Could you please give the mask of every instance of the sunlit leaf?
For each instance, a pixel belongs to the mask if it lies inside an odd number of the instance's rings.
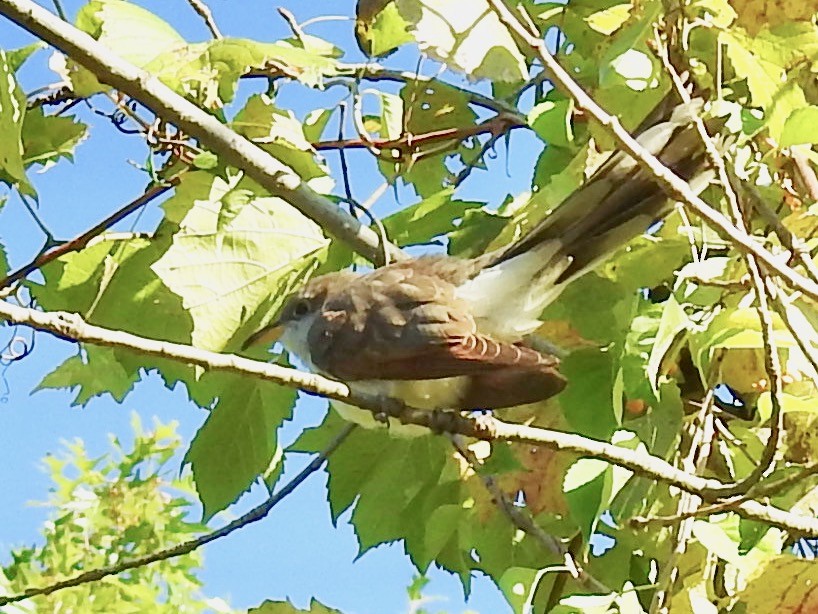
[[[204,424],[198,431],[185,455],[184,462],[191,465],[197,490],[203,505],[203,514],[205,521],[232,503],[268,470],[277,448],[277,430],[284,420],[290,418],[296,395],[295,390],[259,379],[245,378],[233,374],[209,373],[199,384],[209,389],[212,396],[219,399]]]
[[[194,345],[210,349],[223,349],[230,343],[241,345],[233,337],[249,316],[263,305],[271,312],[286,297],[285,286],[314,267],[315,260],[306,257],[315,254],[327,244],[319,227],[281,199],[253,194],[251,186],[243,183],[241,175],[232,175],[225,179],[200,171],[188,175],[177,189],[176,196],[164,204],[168,217],[178,221],[180,226],[168,251],[151,267],[165,284],[181,298],[194,323],[192,337]]]

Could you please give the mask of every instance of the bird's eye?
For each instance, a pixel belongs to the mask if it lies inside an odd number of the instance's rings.
[[[310,305],[308,301],[303,299],[298,301],[293,305],[292,312],[293,316],[297,318],[302,317],[306,315],[310,312]]]

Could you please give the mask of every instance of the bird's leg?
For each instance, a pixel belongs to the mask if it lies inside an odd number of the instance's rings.
[[[379,400],[380,410],[373,412],[373,416],[376,421],[385,424],[387,428],[390,426],[389,418],[394,417],[399,419],[406,406],[399,400],[395,398],[383,396]]]

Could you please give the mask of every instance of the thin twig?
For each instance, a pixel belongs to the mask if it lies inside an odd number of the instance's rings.
[[[41,232],[46,236],[45,249],[47,249],[58,243],[56,242],[53,235],[40,218],[31,204],[29,195],[20,194],[20,200]]]
[[[682,492],[677,504],[674,543],[674,549],[668,558],[663,563],[652,600],[649,612],[654,613],[668,611],[673,593],[673,587],[678,579],[680,558],[684,555],[692,533],[693,519],[688,515],[700,506],[702,499],[694,493]],[[691,426],[690,447],[687,454],[682,461],[682,469],[697,476],[703,473],[710,455],[715,434],[713,409],[714,393],[711,389],[705,398],[695,421]]]
[[[757,309],[765,352],[766,371],[770,381],[771,404],[770,435],[758,463],[746,477],[736,484],[732,491],[724,492],[723,497],[744,493],[774,468],[775,456],[779,446],[783,429],[780,393],[782,385],[780,360],[774,337],[774,327],[772,314],[769,307],[767,290],[762,273],[755,255],[745,251],[744,258],[756,294]],[[656,48],[662,62],[684,104],[688,106],[692,120],[700,136],[711,164],[716,172],[727,199],[735,227],[746,235],[747,229],[741,205],[723,160],[701,117],[692,107],[692,100],[680,76],[670,61],[666,47],[657,35]]]
[[[633,471],[637,475],[664,482],[700,496],[706,501],[718,501],[721,492],[732,487],[714,479],[692,475],[657,457],[579,435],[524,425],[505,423],[491,416],[483,416],[479,419],[450,411],[431,411],[409,407],[398,399],[352,391],[347,385],[318,375],[234,355],[212,352],[186,345],[154,340],[127,333],[88,324],[77,315],[64,312],[43,312],[0,301],[0,319],[50,332],[60,337],[107,347],[121,347],[148,356],[164,358],[210,370],[230,372],[263,379],[349,403],[378,414],[396,418],[404,423],[424,426],[435,432],[457,433],[482,440],[524,443],[600,459]],[[806,535],[818,537],[818,519],[789,512],[754,501],[748,501],[736,507],[736,512],[745,517]]]
[[[752,206],[772,227],[776,235],[784,246],[791,252],[792,256],[800,262],[812,280],[818,281],[818,267],[813,261],[809,248],[803,239],[797,236],[783,224],[778,215],[761,196],[755,186],[748,182],[740,182],[742,191],[752,197]],[[735,175],[731,171],[731,178]]]
[[[58,15],[62,20],[67,22],[69,21],[66,14],[64,9],[60,0],[51,0]]]
[[[173,91],[159,80],[114,54],[105,46],[44,9],[31,0],[0,0],[0,14],[15,22],[39,38],[56,47],[90,71],[101,81],[118,89],[151,109],[166,122],[177,126],[227,163],[241,170],[267,190],[284,199],[360,254],[376,263],[380,261],[382,251],[377,233],[364,226],[326,197],[315,192],[291,168],[250,141],[239,136],[216,118]],[[396,260],[406,258],[405,254],[390,244],[390,256]]]
[[[316,142],[311,144],[316,150],[347,149],[358,149],[365,148],[370,149],[376,157],[382,150],[397,151],[397,155],[389,158],[401,157],[418,150],[423,146],[433,143],[453,141],[462,141],[468,138],[484,134],[490,134],[494,140],[504,135],[513,129],[525,126],[516,120],[517,119],[507,115],[498,115],[476,125],[436,130],[418,134],[405,134],[396,139],[372,138],[362,132],[360,138],[340,139]],[[363,130],[362,124],[358,129]]]
[[[142,567],[160,561],[188,554],[203,546],[226,536],[237,530],[266,517],[273,508],[290,494],[311,475],[320,469],[326,459],[335,451],[354,429],[356,425],[350,424],[345,427],[310,463],[291,480],[263,503],[221,528],[192,540],[147,555],[110,566],[87,571],[70,578],[39,588],[30,588],[19,594],[7,596],[0,596],[0,607],[37,596],[45,596],[61,590],[101,580],[106,577],[119,574],[125,571]]]
[[[734,292],[747,292],[749,285],[749,280],[746,282],[742,280],[732,280],[706,279],[696,276],[684,277],[684,280],[700,286],[714,287]]]
[[[789,306],[792,302],[791,297],[783,297],[784,293],[783,288],[775,284],[773,280],[768,278],[766,281],[767,288],[770,298],[774,305],[778,314],[789,331],[798,346],[814,370],[813,378],[818,378],[818,351],[809,341],[805,340],[803,334],[792,322],[789,313]]]
[[[725,216],[701,199],[682,178],[674,173],[640,145],[636,139],[623,128],[619,119],[605,112],[554,58],[546,48],[544,42],[537,33],[529,32],[501,0],[487,0],[503,22],[535,51],[557,87],[571,96],[579,110],[584,112],[605,128],[621,148],[652,176],[659,186],[671,197],[682,202],[703,219],[723,237],[743,252],[755,255],[765,266],[779,275],[792,287],[801,291],[818,302],[818,283],[804,276],[787,265],[744,231],[740,230]]]
[[[204,21],[207,27],[215,39],[222,39],[223,37],[214,19],[210,8],[201,0],[186,0],[194,10]]]
[[[294,15],[290,11],[283,7],[278,7],[277,10],[287,23],[294,35],[298,40],[302,40],[306,34],[297,21]]]
[[[738,504],[756,498],[767,497],[777,494],[786,488],[818,473],[818,463],[814,463],[804,467],[798,472],[780,479],[758,484],[743,495],[736,495],[718,503],[701,506],[694,510],[682,515],[639,517],[632,518],[627,522],[631,526],[637,528],[643,528],[649,525],[670,526],[683,519],[709,516],[734,510]]]
[[[501,133],[492,133],[488,140],[482,144],[480,151],[477,154],[460,172],[455,179],[452,184],[454,188],[458,188],[466,180],[488,152],[489,150],[493,148],[498,140],[507,133],[503,132]],[[515,127],[517,126],[510,126],[509,130]]]
[[[0,281],[0,288],[4,288],[24,278],[32,272],[52,261],[68,253],[78,251],[86,246],[89,241],[146,204],[165,193],[176,183],[175,179],[164,184],[153,186],[137,198],[124,206],[88,230],[72,239],[40,253],[29,263],[21,267]]]
[[[804,154],[799,147],[790,147],[790,156],[794,162],[799,175],[806,188],[813,203],[818,202],[818,177]]]

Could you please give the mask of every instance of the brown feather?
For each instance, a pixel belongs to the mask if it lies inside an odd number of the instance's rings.
[[[429,380],[470,375],[465,407],[493,408],[527,403],[553,396],[564,388],[565,381],[558,371],[559,359],[521,345],[499,341],[478,333],[468,305],[455,296],[455,287],[469,272],[457,272],[448,259],[426,258],[406,263],[398,263],[355,278],[343,277],[337,287],[308,289],[309,294],[326,298],[308,336],[312,362],[325,373],[345,381],[372,380]]]

